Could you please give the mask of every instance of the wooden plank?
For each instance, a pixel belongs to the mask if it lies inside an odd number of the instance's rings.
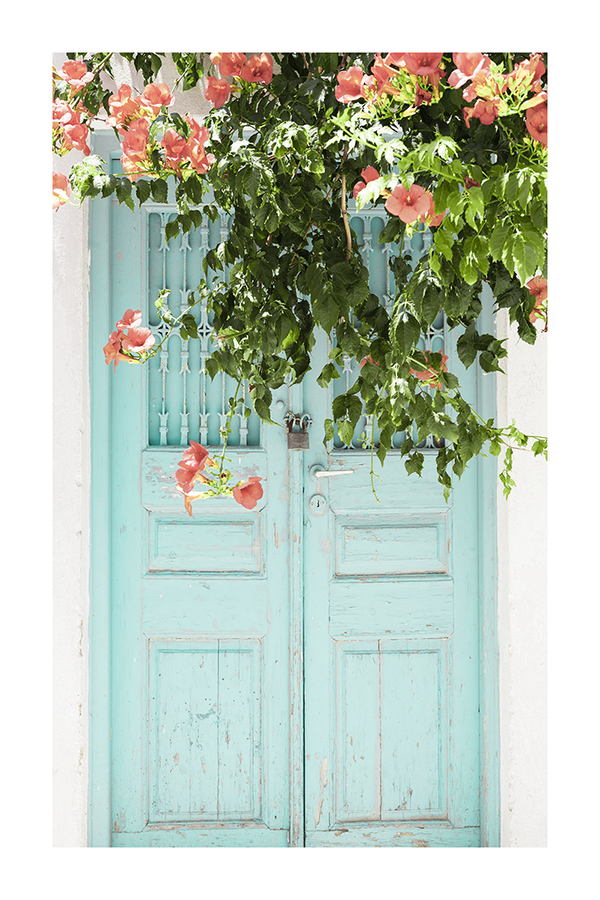
[[[346,826],[333,827],[331,831],[323,832],[312,830],[307,831],[306,840],[306,847],[347,848],[351,847],[370,848],[402,847],[411,848],[427,847],[438,848],[480,847],[480,832],[478,827],[455,828],[448,823],[424,823],[404,822],[391,825],[382,825],[366,822],[350,828]]]
[[[381,782],[381,725],[380,660],[377,642],[353,641],[336,642],[336,683],[335,687],[337,731],[336,775],[336,822],[376,819],[380,818]]]
[[[220,820],[240,821],[261,818],[261,718],[260,714],[261,696],[258,678],[260,671],[260,642],[219,640],[219,704],[218,711],[219,743],[218,769],[219,773],[218,810]]]
[[[141,452],[140,475],[142,505],[149,510],[172,510],[180,513],[183,508],[183,499],[181,493],[177,491],[175,475],[185,447],[147,447]],[[226,465],[231,472],[233,481],[246,480],[254,475],[262,478],[264,494],[254,510],[258,511],[266,506],[269,486],[267,477],[267,457],[264,449],[254,448],[234,448],[226,452],[230,462]],[[231,498],[221,498],[195,501],[194,509],[203,514],[236,514],[244,509]],[[198,483],[193,490],[203,491],[203,486]],[[220,448],[214,448],[217,456]]]
[[[337,637],[372,634],[382,636],[408,634],[451,634],[454,627],[454,592],[452,579],[432,578],[411,580],[385,579],[334,579],[330,586],[330,611],[329,618],[331,635]]]
[[[382,668],[382,817],[389,820],[447,816],[446,766],[448,755],[445,641],[410,641],[382,641],[381,669]]]
[[[150,822],[162,822],[217,818],[218,804],[219,743],[218,736],[218,676],[219,664],[217,643],[203,645],[192,640],[151,642],[151,686],[149,736],[150,742]]]

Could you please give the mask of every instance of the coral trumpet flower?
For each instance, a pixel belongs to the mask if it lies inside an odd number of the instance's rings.
[[[398,185],[391,193],[385,204],[386,210],[392,215],[396,215],[407,224],[415,221],[423,215],[428,213],[430,208],[431,196],[426,190],[418,185],[413,184],[409,191],[401,185]]]
[[[251,509],[255,507],[258,501],[263,495],[263,489],[260,484],[261,478],[253,475],[246,483],[233,488],[233,497],[236,501],[247,509]]]

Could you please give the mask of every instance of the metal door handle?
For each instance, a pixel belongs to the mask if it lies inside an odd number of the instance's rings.
[[[337,471],[325,470],[323,466],[319,465],[315,465],[311,467],[309,474],[313,479],[317,479],[329,477],[336,477],[340,475],[347,475],[352,474],[356,471],[353,469],[341,469]]]

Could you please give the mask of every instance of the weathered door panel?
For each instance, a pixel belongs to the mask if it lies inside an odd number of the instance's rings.
[[[111,681],[102,719],[108,750],[94,722],[92,819],[110,818],[110,827],[94,826],[92,843],[116,846],[476,846],[480,844],[480,594],[479,467],[472,466],[447,504],[437,481],[432,443],[421,478],[407,475],[399,452],[389,454],[384,470],[374,461],[376,501],[371,485],[370,421],[361,421],[351,448],[336,441],[328,456],[319,425],[330,413],[333,396],[353,379],[359,363],[348,359],[329,393],[316,385],[316,376],[329,356],[328,340],[321,334],[311,371],[302,384],[276,392],[272,414],[282,425],[287,412],[311,416],[310,450],[288,451],[285,428],[261,427],[255,415],[236,417],[227,457],[235,479],[260,474],[266,491],[255,509],[247,511],[232,500],[196,501],[191,519],[173,485],[176,466],[190,438],[218,450],[231,385],[226,378],[207,379],[203,366],[212,346],[209,317],[203,312],[197,342],[172,336],[149,367],[92,365],[92,391],[105,416],[93,436],[101,460],[94,494],[104,513],[96,515],[96,543],[110,537],[99,556],[110,566],[109,584],[93,590],[96,617],[109,623],[94,639],[93,685]],[[135,212],[105,199],[92,236],[92,251],[108,239],[108,280],[92,273],[92,301],[107,305],[105,318],[94,312],[91,350],[94,355],[125,310],[140,308],[160,340],[164,335],[152,304],[159,290],[170,288],[169,308],[177,315],[200,277],[202,256],[227,233],[225,217],[166,245],[163,231],[171,211],[150,204]],[[382,297],[390,292],[388,256],[395,249],[375,243],[384,221],[379,213],[352,217],[371,271],[372,289]],[[440,321],[436,322],[426,346],[446,351],[452,371],[460,367]],[[478,391],[474,371],[467,377],[473,403]],[[99,154],[110,157],[110,138]]]
[[[227,454],[234,477],[263,476],[266,492],[256,508],[248,511],[231,500],[198,502],[193,519],[187,516],[173,478],[189,437],[213,445],[217,455],[230,385],[225,379],[211,385],[203,370],[211,338],[208,326],[202,341],[188,343],[173,335],[149,367],[121,366],[107,373],[111,408],[110,454],[111,458],[111,845],[119,846],[287,846],[289,830],[289,674],[290,669],[287,508],[287,452],[266,430],[262,435],[255,417],[236,421]],[[152,303],[158,290],[169,285],[171,309],[176,315],[197,281],[199,261],[218,235],[195,234],[168,247],[163,239],[166,216],[151,206],[136,214],[112,202],[110,209],[110,322],[117,322],[127,308],[142,308],[144,319],[162,336]]]
[[[376,456],[373,465],[376,497],[372,493],[370,452],[359,447],[371,436],[368,424],[350,448],[341,446],[329,455],[319,450],[310,460],[324,471],[308,473],[305,512],[305,774],[306,846],[471,846],[480,844],[478,566],[478,467],[468,470],[448,503],[437,480],[434,453],[427,454],[421,479],[406,474],[400,455],[389,454],[383,472]],[[326,417],[331,398],[307,381],[315,420]],[[452,372],[460,365],[446,336],[445,349]],[[320,345],[321,365],[327,359],[329,347],[324,339]],[[469,390],[475,391],[475,375],[464,373]]]

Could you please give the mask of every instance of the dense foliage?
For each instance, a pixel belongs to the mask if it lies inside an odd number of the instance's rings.
[[[484,373],[501,370],[505,342],[478,330],[483,284],[491,286],[495,311],[506,307],[522,341],[533,344],[547,319],[546,223],[547,119],[546,60],[544,54],[417,53],[172,54],[184,92],[201,84],[213,106],[202,122],[169,111],[175,89],[157,81],[164,54],[123,54],[143,76],[145,88],[139,95],[128,85],[106,88],[113,54],[71,53],[61,72],[54,72],[53,143],[55,152],[84,151],[68,177],[54,175],[53,204],[112,194],[132,208],[149,200],[166,204],[169,180],[174,180],[177,215],[167,224],[167,239],[198,226],[205,215],[216,221],[219,209],[234,213],[229,237],[208,253],[204,266],[223,277],[199,284],[185,313],[175,322],[162,295],[156,299],[160,316],[189,339],[197,338],[196,308],[207,297],[219,343],[207,364],[211,377],[220,370],[251,385],[254,410],[269,423],[272,392],[288,378],[299,382],[310,367],[316,327],[335,338],[329,361],[317,378],[322,387],[340,375],[336,364],[346,355],[363,362],[356,382],[333,402],[333,418],[324,421],[324,440],[332,440],[335,423],[342,441],[349,443],[364,406],[379,428],[377,455],[383,464],[395,432],[407,432],[401,450],[408,473],[421,473],[425,457],[417,445],[430,433],[438,440],[437,472],[446,493],[475,454],[505,452],[500,476],[507,494],[511,488],[512,447],[528,447],[537,455],[546,454],[546,439],[482,419],[462,395],[458,376],[447,370],[445,355],[417,350],[419,340],[443,310],[449,329],[458,329],[457,354],[467,368],[477,361]],[[401,252],[390,259],[395,291],[390,313],[370,290],[368,273],[348,222],[347,201],[352,194],[359,208],[369,204],[384,205],[390,218],[378,240],[402,246],[407,231],[430,228],[434,237],[430,249],[415,266]],[[145,362],[159,350],[136,310],[128,310],[105,346],[106,362]],[[101,118],[115,130],[123,150],[123,176],[106,174],[103,160],[89,153],[89,132]],[[188,507],[194,481],[207,481],[204,454],[192,447],[177,476]],[[213,490],[233,494],[222,467],[210,460],[217,475]],[[244,493],[256,502],[258,488],[237,485],[239,503]]]

